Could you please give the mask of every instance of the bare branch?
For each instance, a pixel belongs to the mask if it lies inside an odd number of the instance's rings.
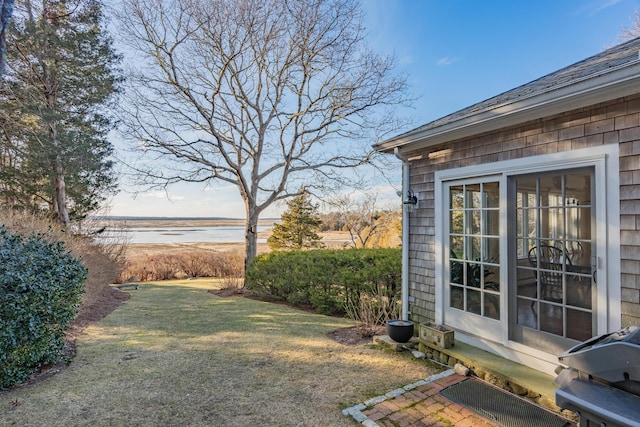
[[[395,59],[372,53],[365,45],[360,4],[355,0],[302,0],[293,2],[285,0],[172,1],[166,0],[124,0],[120,20],[124,39],[140,56],[140,67],[132,72],[130,96],[123,108],[123,130],[135,149],[144,153],[137,166],[147,182],[158,180],[166,182],[221,180],[236,185],[245,202],[249,230],[256,222],[261,212],[275,202],[295,195],[302,182],[316,180],[313,185],[348,180],[354,167],[372,162],[370,146],[378,136],[398,125],[398,120],[388,120],[389,108],[408,103],[406,78],[394,74]],[[161,163],[174,168],[171,173],[157,170]]]
[[[623,26],[620,33],[618,37],[619,41],[626,41],[634,39],[640,36],[640,12],[636,8],[634,15],[631,19],[631,24]]]

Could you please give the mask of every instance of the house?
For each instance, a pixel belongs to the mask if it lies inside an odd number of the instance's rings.
[[[403,188],[405,200],[403,260],[405,264],[403,298],[406,315],[415,322],[432,322],[449,326],[456,330],[456,339],[549,373],[557,366],[557,355],[586,339],[640,322],[640,38],[617,46],[541,78],[375,145],[376,150],[395,155],[403,161]]]

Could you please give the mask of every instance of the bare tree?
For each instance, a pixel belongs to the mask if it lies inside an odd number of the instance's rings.
[[[124,40],[136,51],[140,66],[131,82],[126,131],[144,154],[137,162],[136,169],[144,174],[139,178],[150,187],[178,182],[209,182],[216,180],[235,185],[245,203],[247,263],[256,255],[257,245],[256,227],[260,214],[274,202],[294,196],[300,188],[320,187],[345,177],[345,171],[372,161],[371,144],[380,133],[397,130],[389,112],[396,106],[408,102],[406,79],[394,72],[395,58],[375,54],[365,44],[360,3],[355,0],[124,0],[119,15]]]
[[[360,199],[347,195],[335,196],[327,203],[339,213],[340,223],[344,223],[344,230],[348,231],[351,238],[348,246],[355,248],[367,248],[388,246],[389,236],[383,239],[383,235],[390,234],[401,234],[401,227],[397,228],[400,224],[401,215],[398,211],[382,210],[378,207],[377,195],[373,193],[367,193]]]
[[[621,32],[617,38],[621,41],[626,41],[634,39],[640,36],[640,11],[636,10],[633,17],[631,18],[632,22],[631,24],[623,26]]]

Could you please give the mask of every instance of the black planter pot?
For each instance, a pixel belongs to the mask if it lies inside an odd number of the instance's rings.
[[[412,321],[396,320],[388,320],[386,323],[386,327],[387,333],[391,339],[397,342],[401,343],[405,343],[409,341],[412,337],[414,332],[414,324]]]

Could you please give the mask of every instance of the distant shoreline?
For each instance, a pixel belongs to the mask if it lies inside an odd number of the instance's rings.
[[[165,228],[230,227],[245,226],[245,220],[236,218],[170,217],[152,217],[104,216],[93,218],[97,226],[109,229],[144,228]],[[245,249],[244,239],[237,242],[196,242],[192,243],[184,242],[132,243],[125,243],[127,250],[127,258],[138,256],[144,256],[167,255],[196,250],[203,250],[221,252],[238,252],[243,253]],[[345,231],[319,233],[327,248],[343,248],[351,239],[349,233]],[[266,218],[259,221],[259,226],[268,228],[258,233],[258,238],[263,241],[258,243],[258,253],[260,254],[271,251],[265,241],[271,234],[273,225],[282,221],[278,218]]]
[[[205,217],[141,217],[131,216],[101,216],[93,219],[102,226],[129,227],[186,227],[207,226],[211,227],[218,226],[245,226],[245,219],[239,218]],[[258,221],[258,226],[271,226],[275,223],[280,223],[280,218],[265,218]]]
[[[127,220],[135,221],[144,220],[177,221],[198,220],[219,221],[244,221],[244,218],[218,217],[195,217],[181,216],[177,217],[165,216],[119,216],[110,215],[106,216],[96,216],[92,218],[99,220],[114,220],[118,221]],[[261,220],[279,220],[279,218],[264,218]]]

